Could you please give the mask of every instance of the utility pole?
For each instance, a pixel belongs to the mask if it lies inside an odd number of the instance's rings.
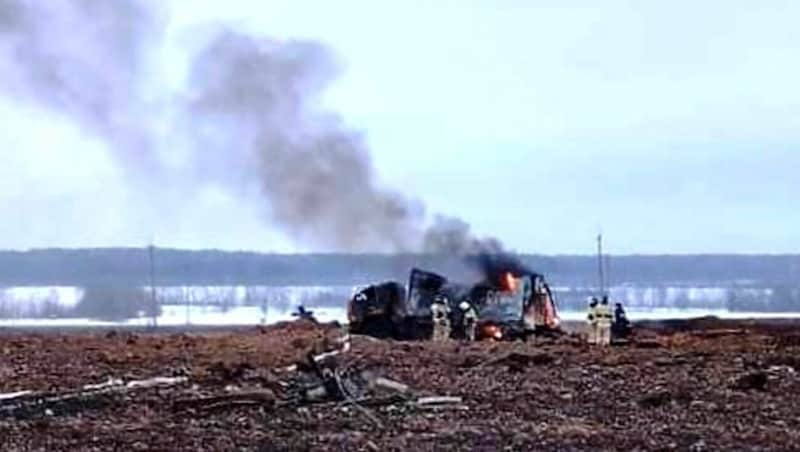
[[[598,271],[599,279],[600,295],[601,299],[605,294],[605,288],[604,267],[603,262],[602,239],[602,234],[598,234],[597,239],[598,263]]]
[[[155,283],[155,273],[154,262],[155,248],[152,241],[148,249],[149,261],[150,286],[151,304],[151,308],[152,324],[153,328],[157,328],[158,306],[156,294]]]

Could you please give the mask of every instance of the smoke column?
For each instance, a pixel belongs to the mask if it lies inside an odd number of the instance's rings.
[[[216,125],[216,135],[227,137],[223,142],[230,143],[244,138],[243,149],[248,154],[244,160],[254,164],[263,194],[268,202],[270,219],[296,241],[342,250],[397,250],[412,249],[422,220],[422,209],[401,195],[378,185],[369,152],[359,134],[347,129],[336,115],[315,112],[314,105],[321,90],[337,71],[331,56],[320,44],[297,41],[279,42],[224,31],[193,59],[190,78],[192,97],[188,110],[204,124]]]
[[[103,1],[77,0],[58,1],[0,0],[0,87],[6,95],[24,102],[32,102],[68,117],[86,131],[105,140],[125,169],[143,169],[152,174],[158,169],[151,128],[153,118],[142,99],[146,51],[157,43],[165,23],[155,4],[128,0]]]
[[[279,41],[220,28],[209,37],[206,45],[191,57],[187,85],[179,92],[147,91],[160,68],[150,56],[162,47],[167,21],[156,2],[141,0],[90,1],[86,0],[40,1],[0,0],[0,91],[20,102],[32,103],[67,117],[87,132],[101,138],[136,187],[155,187],[164,191],[192,190],[212,183],[235,194],[256,186],[264,201],[261,206],[268,221],[303,248],[325,251],[424,251],[460,254],[502,250],[498,241],[476,239],[465,221],[437,216],[432,226],[427,228],[424,204],[380,184],[367,147],[358,131],[350,130],[336,114],[319,110],[319,95],[339,71],[332,55],[322,44],[308,41]],[[171,212],[168,201],[153,199],[166,216]],[[182,155],[179,166],[164,164],[177,154]],[[171,138],[165,141],[163,131],[165,121]]]

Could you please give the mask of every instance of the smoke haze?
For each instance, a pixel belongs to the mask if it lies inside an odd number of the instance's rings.
[[[161,12],[155,8],[156,3],[126,0],[110,2],[83,0],[43,2],[21,0],[0,0],[0,56],[3,69],[0,84],[5,94],[20,101],[35,103],[68,117],[83,129],[102,138],[125,169],[145,169],[149,175],[158,169],[151,121],[154,117],[148,109],[143,94],[148,49],[157,43],[166,23]]]
[[[488,248],[500,250],[499,243],[475,240],[467,224],[458,219],[438,217],[428,229],[424,204],[380,184],[365,140],[334,113],[321,111],[318,97],[339,71],[334,57],[321,43],[297,40],[281,41],[218,27],[190,61],[186,86],[175,93],[157,85],[161,69],[153,56],[160,50],[168,21],[155,2],[141,0],[36,2],[23,0],[0,0],[0,87],[5,95],[67,117],[85,131],[102,139],[135,191],[146,193],[147,204],[160,215],[171,215],[190,192],[213,184],[247,201],[247,190],[257,190],[266,202],[259,206],[268,221],[301,247],[322,251],[426,251],[462,254]]]

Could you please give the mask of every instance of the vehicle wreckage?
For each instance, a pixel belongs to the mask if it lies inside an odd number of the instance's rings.
[[[500,270],[486,271],[484,280],[474,285],[466,285],[455,283],[436,273],[415,268],[411,270],[407,286],[391,281],[373,285],[357,290],[346,308],[351,333],[402,340],[429,340],[433,333],[433,313],[431,308],[434,303],[444,303],[449,307],[450,323],[455,326],[450,337],[454,339],[468,339],[462,327],[469,311],[478,313],[475,340],[523,340],[536,335],[554,335],[561,334],[557,309],[553,293],[543,276],[518,265]]]

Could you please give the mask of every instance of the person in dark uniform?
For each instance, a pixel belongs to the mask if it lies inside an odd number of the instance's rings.
[[[632,330],[630,321],[628,319],[625,311],[621,303],[615,303],[614,318],[614,322],[612,326],[612,335],[616,338],[626,338],[630,335]]]
[[[306,320],[310,321],[314,323],[318,323],[314,315],[313,311],[306,310],[305,306],[299,305],[296,312],[291,315],[296,317],[300,320]]]

